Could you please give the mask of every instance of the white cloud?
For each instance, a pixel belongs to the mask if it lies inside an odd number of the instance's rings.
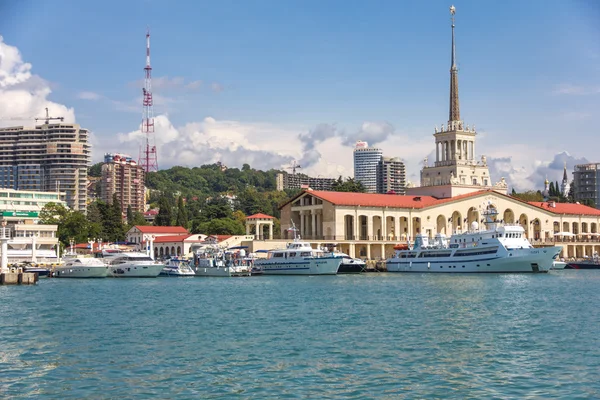
[[[219,93],[223,91],[224,89],[223,85],[219,84],[220,83],[213,82],[211,85],[211,90],[216,93]]]
[[[83,91],[79,93],[78,93],[77,97],[80,99],[87,100],[93,100],[91,101],[100,100],[102,97],[104,97],[99,94],[94,92],[88,91]]]
[[[556,85],[553,91],[554,94],[567,95],[581,95],[600,94],[600,85],[588,85],[588,86],[568,84],[560,84]]]
[[[31,64],[24,62],[18,49],[5,43],[3,37],[0,35],[0,122],[1,126],[20,125],[35,125],[33,118],[45,116],[45,107],[48,107],[50,115],[64,117],[65,122],[75,122],[74,109],[48,100],[51,90],[50,85],[39,77],[31,73]]]

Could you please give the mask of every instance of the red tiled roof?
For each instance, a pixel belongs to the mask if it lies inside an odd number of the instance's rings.
[[[183,227],[179,226],[145,226],[135,226],[139,231],[143,233],[156,234],[165,234],[169,233],[182,235],[189,234],[188,230]]]
[[[246,219],[274,219],[274,217],[272,216],[267,215],[263,213],[259,213],[246,217]]]
[[[448,202],[476,196],[488,193],[488,190],[484,190],[457,196],[450,198],[439,199],[432,196],[401,195],[389,194],[356,193],[350,192],[316,191],[313,190],[305,192],[336,205],[360,206],[369,207],[413,208],[419,209]]]
[[[194,235],[170,235],[168,236],[159,236],[155,238],[154,243],[176,242],[181,242]]]
[[[587,215],[591,215],[600,216],[600,210],[582,204],[570,203],[554,203],[554,207],[550,206],[550,202],[527,202],[532,205],[557,214]]]
[[[233,236],[231,235],[211,235],[210,237],[216,238],[218,242],[221,242]]]
[[[144,213],[145,216],[156,215],[158,214],[158,210],[149,210],[145,212]]]

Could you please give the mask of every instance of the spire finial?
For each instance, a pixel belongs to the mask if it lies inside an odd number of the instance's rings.
[[[454,32],[455,24],[455,14],[456,10],[454,4],[450,8],[451,19],[452,23],[451,25],[452,31],[451,65],[450,100],[450,104],[449,121],[460,121],[460,109],[459,105],[458,84],[458,70],[456,65],[455,42],[455,36]]]

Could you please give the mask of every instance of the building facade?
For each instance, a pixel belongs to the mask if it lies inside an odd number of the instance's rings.
[[[276,186],[278,191],[282,191],[288,189],[299,189],[305,187],[309,187],[318,190],[331,190],[336,180],[332,178],[317,178],[311,177],[305,174],[289,174],[286,172],[281,172],[276,175]]]
[[[392,192],[395,194],[405,194],[406,182],[406,177],[405,166],[401,159],[396,157],[382,157],[377,168],[377,193],[385,194]]]
[[[74,210],[85,212],[87,208],[87,169],[90,163],[91,149],[89,142],[89,132],[76,124],[66,124],[61,123],[39,125],[32,127],[19,127],[0,128],[0,187],[18,190],[41,191],[45,192],[58,191],[66,193],[65,200],[67,205]]]
[[[492,190],[484,190],[450,198],[441,199],[429,196],[400,196],[375,194],[316,191],[307,190],[290,199],[281,206],[281,238],[291,239],[289,231],[293,224],[297,227],[302,238],[317,244],[336,242],[341,250],[351,255],[371,259],[387,258],[392,254],[394,245],[413,241],[417,234],[421,234],[432,237],[439,233],[449,236],[456,232],[464,232],[472,229],[474,222],[482,223],[482,210],[487,207],[495,207],[503,224],[521,224],[528,239],[536,246],[555,245],[563,246],[562,256],[566,258],[580,258],[600,251],[600,210],[580,204],[545,202],[526,202]]]
[[[574,200],[579,202],[586,201],[593,201],[595,208],[600,208],[600,163],[590,163],[588,164],[576,165],[573,173],[574,181]]]
[[[145,199],[144,172],[143,167],[137,164],[129,155],[106,153],[104,159],[102,170],[101,197],[104,202],[108,203],[112,203],[113,195],[116,194],[122,208],[124,214],[130,205],[132,210],[142,213],[145,211]]]
[[[353,154],[354,160],[354,180],[362,183],[368,193],[377,193],[377,172],[378,166],[383,156],[382,150],[378,148],[369,147],[367,142],[361,141],[357,141]]]

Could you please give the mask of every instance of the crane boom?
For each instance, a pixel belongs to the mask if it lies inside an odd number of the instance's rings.
[[[46,125],[49,124],[50,120],[57,120],[64,121],[64,117],[50,117],[48,108],[47,107],[45,108],[46,114],[45,118],[37,117],[33,119],[37,120],[35,121],[44,120]]]

